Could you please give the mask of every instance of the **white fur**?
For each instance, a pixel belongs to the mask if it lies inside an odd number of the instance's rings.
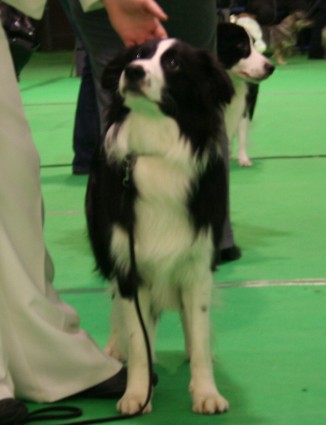
[[[261,28],[257,21],[251,17],[246,15],[242,15],[238,16],[233,15],[230,17],[230,21],[245,28],[249,34],[253,37],[253,41],[255,49],[259,52],[262,53],[267,49],[267,46],[263,38],[263,33]]]
[[[234,79],[234,84],[235,94],[231,103],[227,107],[225,113],[225,120],[226,130],[230,146],[230,152],[232,148],[232,143],[236,136],[238,144],[237,159],[240,166],[246,167],[250,167],[252,163],[248,155],[247,150],[249,127],[249,119],[243,115],[246,107],[246,97],[248,88],[246,83],[238,79]]]
[[[194,411],[200,413],[213,413],[226,411],[229,403],[220,395],[215,384],[211,364],[209,312],[212,285],[213,283],[210,263],[214,247],[211,232],[205,232],[195,235],[186,205],[187,193],[192,178],[197,172],[199,167],[204,166],[207,159],[198,160],[191,151],[190,144],[183,140],[176,122],[172,119],[162,114],[155,103],[164,83],[159,64],[159,58],[163,51],[171,44],[167,41],[162,43],[152,59],[135,61],[145,66],[146,74],[146,81],[141,90],[155,102],[127,93],[126,102],[132,110],[120,127],[113,126],[107,134],[105,145],[109,157],[123,158],[128,153],[133,152],[137,157],[133,172],[134,179],[139,195],[136,200],[135,211],[137,219],[134,235],[137,267],[145,281],[138,291],[142,312],[149,332],[153,351],[156,319],[163,310],[170,309],[179,310],[182,315],[185,330],[187,350],[190,358],[191,372],[190,390],[192,395]],[[112,337],[106,349],[109,353],[121,358],[128,357],[128,382],[126,392],[118,404],[118,408],[122,413],[133,414],[141,407],[146,398],[148,383],[148,372],[145,345],[133,301],[123,299],[116,289],[112,311]],[[127,269],[129,265],[129,248],[128,237],[125,231],[117,226],[113,229],[112,250],[120,265]],[[124,77],[122,76],[119,90],[124,91]],[[151,409],[151,403],[145,408],[148,413]],[[127,353],[121,351],[127,344]],[[137,111],[132,109],[137,104]]]

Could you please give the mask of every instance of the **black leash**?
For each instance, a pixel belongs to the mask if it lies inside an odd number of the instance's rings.
[[[14,425],[26,424],[27,423],[43,421],[56,420],[73,419],[82,416],[82,411],[79,407],[65,406],[54,406],[52,407],[44,408],[36,410],[27,414],[26,418],[22,422],[18,422]]]
[[[137,281],[137,267],[135,251],[135,244],[133,226],[131,221],[128,225],[128,232],[130,263],[131,280],[134,285],[133,299],[135,304],[136,311],[144,338],[147,356],[148,372],[149,376],[147,397],[144,403],[138,411],[130,415],[126,414],[101,418],[81,421],[69,422],[59,425],[91,425],[95,424],[106,423],[133,418],[141,415],[151,400],[153,385],[153,368],[151,348],[148,334],[141,310],[138,294]],[[55,406],[36,410],[28,414],[26,418],[22,422],[18,422],[12,425],[20,425],[40,421],[49,421],[69,419],[73,419],[82,416],[83,413],[81,408],[70,406]],[[131,196],[132,187],[131,182],[132,173],[135,162],[135,157],[131,155],[127,155],[125,162],[125,175],[123,180],[123,184],[127,192],[127,196]]]

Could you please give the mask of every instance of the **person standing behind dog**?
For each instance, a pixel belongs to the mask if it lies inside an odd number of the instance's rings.
[[[102,73],[107,63],[119,53],[123,47],[141,43],[147,40],[157,38],[164,38],[168,36],[178,38],[196,47],[206,49],[216,56],[217,27],[216,0],[157,0],[103,0],[103,2],[96,0],[71,0],[70,4],[74,18],[84,45],[89,56],[95,83],[98,100],[102,132],[103,137],[105,132],[106,112],[111,100],[109,94],[102,89],[101,84]],[[221,245],[219,262],[235,260],[241,256],[240,249],[235,245],[230,219],[230,212],[228,211]],[[223,145],[223,154],[228,175],[229,161],[228,146],[227,139],[225,134]]]

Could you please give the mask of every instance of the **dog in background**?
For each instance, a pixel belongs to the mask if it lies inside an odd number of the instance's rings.
[[[273,72],[275,68],[272,63],[255,48],[253,38],[244,27],[231,23],[222,23],[218,25],[218,46],[217,53],[219,59],[224,66],[232,80],[235,89],[235,93],[230,104],[226,106],[225,115],[226,130],[230,145],[230,152],[233,140],[237,135],[238,147],[237,159],[240,166],[248,167],[252,165],[247,149],[248,139],[249,124],[253,116],[258,94],[258,87],[259,83],[268,78]]]
[[[307,19],[305,13],[301,11],[292,13],[286,17],[278,24],[270,26],[264,27],[264,36],[269,48],[271,51],[276,62],[280,65],[286,65],[285,57],[291,55],[297,43],[300,31],[313,25],[313,20]]]
[[[203,50],[195,49],[176,39],[151,41],[128,49],[107,66],[103,76],[103,86],[112,93],[112,103],[109,112],[106,138],[91,169],[87,193],[86,207],[89,236],[99,271],[107,279],[113,279],[114,291],[112,327],[114,336],[109,345],[112,354],[123,357],[119,340],[127,340],[128,378],[126,392],[118,403],[118,410],[127,414],[138,412],[147,397],[149,375],[144,339],[135,309],[134,295],[137,291],[153,351],[155,325],[162,310],[175,309],[180,312],[184,330],[186,350],[190,361],[191,374],[190,387],[194,412],[208,414],[223,412],[228,409],[228,403],[218,391],[213,375],[211,359],[209,318],[215,249],[219,244],[226,212],[226,173],[219,142],[223,136],[223,110],[233,95],[232,83],[224,69],[213,56]],[[137,269],[133,270],[131,258],[130,243],[134,248]],[[152,409],[150,403],[146,408],[146,413]]]

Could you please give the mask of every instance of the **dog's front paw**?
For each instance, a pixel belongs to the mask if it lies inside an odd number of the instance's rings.
[[[239,156],[238,158],[238,162],[241,167],[251,167],[252,165],[252,163],[248,156],[244,155],[245,156]]]
[[[193,410],[195,413],[206,414],[210,414],[223,413],[229,410],[229,404],[227,400],[219,394],[217,390],[208,392],[204,391],[205,392],[193,392],[192,396],[193,400]]]
[[[140,411],[144,405],[146,400],[146,394],[133,392],[128,392],[128,390],[118,402],[117,407],[118,411],[123,414],[132,415]],[[152,406],[150,401],[142,411],[142,413],[150,413],[152,410]]]

